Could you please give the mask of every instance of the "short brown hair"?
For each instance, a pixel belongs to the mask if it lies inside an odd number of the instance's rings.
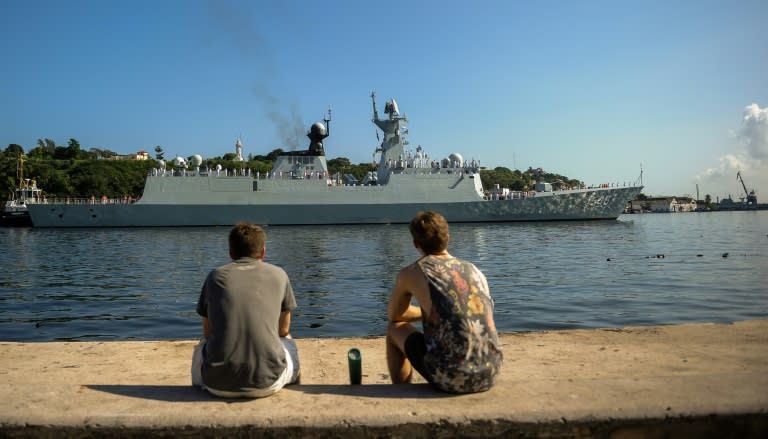
[[[416,245],[420,248],[427,254],[435,254],[443,251],[447,249],[449,238],[449,229],[447,221],[440,213],[429,211],[419,211],[410,223],[409,229]]]
[[[266,242],[266,233],[261,226],[243,222],[239,222],[231,230],[229,236],[230,255],[235,259],[245,257],[260,257]]]

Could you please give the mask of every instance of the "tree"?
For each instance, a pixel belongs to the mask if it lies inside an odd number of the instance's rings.
[[[9,144],[7,148],[6,148],[4,152],[7,156],[12,157],[17,157],[24,154],[24,152],[23,147],[17,144]]]
[[[356,177],[358,181],[362,181],[365,179],[367,172],[376,172],[378,166],[370,163],[370,162],[361,163],[356,165],[352,165],[350,173]]]
[[[59,197],[68,197],[73,195],[73,188],[70,181],[68,169],[62,170],[56,169],[54,165],[49,161],[43,162],[30,160],[27,175],[34,177],[37,181],[39,187],[41,187],[48,196]]]
[[[328,170],[329,174],[334,175],[337,173],[343,174],[348,173],[352,165],[351,164],[350,160],[344,157],[339,157],[327,161]]]
[[[51,139],[45,138],[43,142],[41,143],[40,139],[38,139],[38,145],[42,145],[44,149],[46,157],[52,158],[54,157],[57,146],[55,142]]]
[[[68,154],[68,148],[66,147],[60,146],[56,146],[54,152],[53,158],[59,160],[65,160],[70,158]]]
[[[47,139],[37,139],[37,146],[31,150],[28,155],[32,157],[43,159],[50,159],[54,158],[56,151],[56,145],[54,141],[50,139],[46,138]]]
[[[70,138],[66,150],[66,155],[68,159],[77,159],[82,158],[83,152],[78,141],[74,138]]]
[[[705,200],[705,205],[707,208],[711,208],[712,201],[711,196],[710,194],[706,194],[705,197],[704,202]]]
[[[272,161],[276,161],[277,157],[284,152],[281,148],[277,148],[270,152],[266,157],[266,159]]]
[[[69,169],[68,174],[70,175],[73,188],[73,195],[77,197],[99,197],[103,195],[120,198],[125,196],[138,197],[142,192],[146,176],[154,162],[150,161],[129,160],[113,161],[101,161],[92,160],[88,161],[80,161]]]
[[[163,149],[160,145],[156,145],[158,146],[155,146],[154,150],[156,154],[155,156],[156,160],[164,160],[164,153]]]
[[[501,188],[508,188],[517,191],[527,190],[530,185],[530,177],[522,173],[518,170],[513,171],[505,167],[497,167],[492,170],[480,170],[481,179],[484,188],[489,189],[495,187],[496,183]]]
[[[514,191],[525,191],[533,189],[535,182],[546,182],[551,184],[555,190],[584,186],[583,182],[559,174],[546,172],[541,168],[534,169],[529,167],[524,173],[518,170],[513,171],[505,167],[498,167],[492,170],[486,170],[484,169],[480,171],[481,180],[484,188],[489,189],[494,187],[498,184],[500,188],[508,188]]]
[[[35,179],[49,197],[85,197],[106,195],[110,197],[139,196],[142,192],[146,176],[153,166],[157,166],[156,161],[121,160],[94,160],[100,157],[110,157],[118,154],[105,148],[91,148],[88,153],[82,151],[76,139],[70,139],[68,147],[58,147],[51,139],[38,139],[37,146],[29,152],[25,175]],[[564,176],[531,168],[523,172],[502,167],[480,171],[483,188],[490,189],[496,184],[514,190],[532,190],[532,181],[547,182],[557,185],[576,186],[583,183]],[[283,150],[275,149],[266,156],[249,154],[247,162],[235,162],[236,154],[231,153],[205,160],[206,167],[213,169],[219,164],[224,169],[246,169],[263,175],[270,171]],[[0,192],[5,194],[16,185],[16,154],[24,152],[20,145],[11,144],[0,154],[0,187]],[[377,166],[371,163],[352,164],[345,156],[327,160],[330,175],[338,173],[354,175],[359,181],[363,181],[368,172],[376,172]],[[159,145],[154,148],[159,157],[164,153]],[[643,199],[645,195],[639,194],[637,199]],[[711,204],[711,196],[706,198]]]

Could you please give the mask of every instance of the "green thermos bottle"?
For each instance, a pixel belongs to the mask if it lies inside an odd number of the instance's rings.
[[[348,351],[348,360],[349,372],[350,384],[357,385],[361,384],[362,380],[362,375],[361,354],[359,350],[355,348],[353,348]]]

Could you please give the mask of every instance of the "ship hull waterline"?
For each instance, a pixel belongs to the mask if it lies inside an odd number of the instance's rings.
[[[618,218],[628,201],[640,191],[640,187],[584,191],[570,191],[557,194],[514,200],[486,200],[436,203],[426,202],[377,203],[372,199],[370,203],[348,204],[173,204],[154,204],[137,202],[132,204],[44,204],[28,206],[34,227],[149,227],[228,226],[243,221],[266,225],[324,225],[408,223],[419,210],[431,210],[441,212],[451,223],[483,222],[610,220]]]
[[[32,222],[30,216],[26,210],[22,212],[4,212],[0,218],[0,227],[32,227]]]

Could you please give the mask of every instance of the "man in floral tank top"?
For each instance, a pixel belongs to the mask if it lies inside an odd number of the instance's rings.
[[[419,212],[409,224],[414,245],[421,255],[420,259],[399,272],[388,304],[387,359],[392,383],[410,383],[414,368],[431,384],[442,391],[454,393],[470,393],[486,391],[492,386],[502,364],[502,354],[493,318],[493,304],[485,276],[474,264],[454,257],[448,253],[447,246],[450,238],[447,221],[438,212]],[[423,333],[411,324],[417,321],[422,321]],[[411,305],[413,297],[419,306]]]

